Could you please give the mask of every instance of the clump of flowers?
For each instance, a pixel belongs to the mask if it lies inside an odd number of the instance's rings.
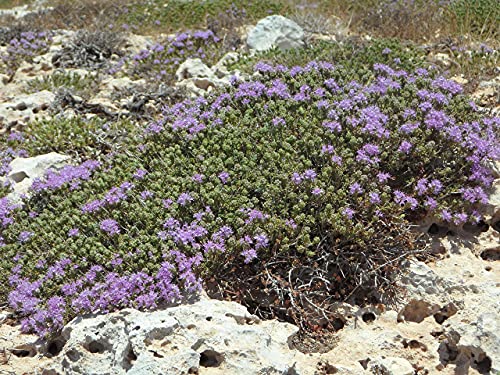
[[[3,297],[25,317],[23,327],[42,335],[57,329],[75,314],[110,310],[127,306],[147,309],[180,300],[183,295],[196,292],[208,279],[231,291],[236,285],[270,294],[275,304],[267,308],[273,316],[293,305],[295,320],[307,322],[308,313],[306,299],[326,309],[329,301],[346,299],[355,292],[358,299],[373,298],[377,290],[388,290],[406,254],[423,249],[409,228],[412,221],[427,215],[456,225],[480,220],[479,210],[494,179],[486,161],[499,159],[499,117],[488,118],[475,110],[456,84],[423,69],[413,72],[377,63],[371,75],[355,76],[350,70],[338,69],[332,63],[312,61],[304,66],[289,67],[261,62],[255,67],[259,74],[250,82],[236,81],[224,91],[165,107],[161,119],[148,125],[126,153],[116,155],[106,169],[91,162],[39,181],[34,188],[36,193],[17,214],[4,204],[3,218],[15,217],[13,223],[1,229],[4,259],[0,264],[0,282],[10,287]],[[256,275],[264,274],[273,282],[273,288]]]
[[[33,58],[46,52],[47,52],[49,47],[52,42],[52,39],[50,34],[44,31],[38,32],[22,32],[18,38],[14,38],[10,41],[6,51],[4,54],[0,55],[0,66],[4,66],[8,75],[13,75],[22,62],[26,61],[29,62],[33,60]]]
[[[154,81],[168,82],[174,80],[174,74],[180,64],[189,58],[199,58],[209,64],[214,63],[222,56],[223,52],[221,49],[222,45],[221,39],[214,34],[211,30],[200,30],[196,31],[186,31],[167,38],[154,44],[134,55],[128,65],[133,75],[139,78]]]

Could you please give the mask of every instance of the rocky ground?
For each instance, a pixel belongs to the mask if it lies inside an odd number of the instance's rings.
[[[20,333],[19,326],[9,310],[0,310],[0,374],[346,374],[500,374],[500,253],[498,220],[500,216],[499,176],[497,176],[495,193],[490,196],[489,214],[490,224],[484,233],[435,234],[433,241],[433,260],[425,263],[417,260],[410,261],[404,275],[399,282],[402,292],[399,300],[391,304],[361,307],[338,304],[338,331],[323,343],[296,343],[297,327],[275,321],[261,321],[236,303],[212,300],[205,296],[189,304],[149,313],[127,310],[106,315],[78,318],[65,327],[61,336],[49,342],[42,342],[33,336]],[[47,53],[20,67],[13,77],[0,73],[0,116],[3,132],[21,128],[33,120],[52,116],[52,109],[62,102],[61,92],[46,90],[27,93],[28,81],[52,74],[56,69],[53,63],[71,39],[73,31],[59,31]],[[59,116],[102,116],[112,118],[133,115],[135,104],[150,110],[140,113],[154,116],[158,99],[167,88],[148,93],[145,81],[109,76],[99,80],[88,98],[73,96]],[[183,63],[176,72],[177,87],[186,89],[191,95],[198,95],[228,82],[230,73],[225,67],[229,61],[237,60],[240,56],[234,51],[210,68],[195,58]],[[41,176],[50,167],[57,167],[68,162],[68,156],[52,153],[34,158],[13,160],[8,178],[15,184],[15,195],[26,193],[33,179]],[[288,48],[304,38],[297,30],[286,38],[254,32],[248,40],[248,47],[258,50],[271,42]],[[480,82],[473,96],[486,106],[499,108],[498,98],[500,75],[493,79]],[[149,41],[148,37],[130,34],[124,47],[127,54],[137,54]],[[95,74],[90,70],[68,68],[64,72],[86,76]],[[24,9],[9,13],[22,16]]]

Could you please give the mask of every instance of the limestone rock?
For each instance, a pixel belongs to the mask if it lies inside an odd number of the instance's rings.
[[[384,375],[412,375],[415,373],[415,369],[413,367],[406,359],[395,357],[381,357],[369,362],[370,369],[372,373]]]
[[[217,65],[212,69],[207,66],[200,59],[196,58],[194,59],[188,59],[180,65],[176,72],[177,81],[176,86],[185,88],[194,95],[202,95],[216,87],[220,87],[230,83],[230,72],[221,70],[221,65]],[[234,72],[237,77],[239,72]]]
[[[301,354],[289,349],[288,339],[298,331],[295,326],[274,321],[263,322],[248,313],[244,307],[235,303],[212,300],[201,300],[193,304],[174,307],[165,310],[146,313],[130,309],[111,314],[75,319],[63,329],[61,339],[66,342],[61,353],[57,358],[57,366],[47,370],[45,374],[55,373],[50,371],[58,371],[65,374],[177,374],[198,373],[204,370],[222,374],[249,374],[274,373],[279,374],[292,373],[296,361],[295,356]]]
[[[182,63],[179,67],[176,72],[176,77],[179,82],[186,79],[195,77],[198,78],[213,78],[214,74],[210,68],[202,62],[202,60],[198,58],[188,59]]]
[[[21,123],[26,123],[35,118],[40,117],[42,112],[48,109],[55,98],[55,94],[46,90],[45,90],[31,94],[16,95],[16,97],[5,103],[0,103],[0,122],[8,126],[12,126]]]
[[[282,50],[285,50],[304,46],[304,42],[305,34],[303,29],[298,24],[291,20],[279,15],[272,15],[260,20],[254,28],[250,32],[247,37],[247,45],[250,50],[263,51],[267,50],[273,47],[277,47]]]
[[[27,194],[34,180],[38,178],[42,178],[49,169],[59,168],[67,164],[70,158],[69,156],[53,152],[28,158],[16,158],[10,162],[10,171],[7,176],[7,180],[11,183],[14,191],[8,195],[12,199],[16,202],[22,194]]]

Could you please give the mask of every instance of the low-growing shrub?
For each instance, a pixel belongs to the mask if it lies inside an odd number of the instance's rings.
[[[164,108],[163,118],[146,126],[143,136],[131,140],[130,147],[101,162],[90,161],[52,173],[33,185],[34,196],[20,209],[1,201],[3,255],[0,265],[0,284],[9,286],[1,295],[23,318],[22,329],[43,335],[56,331],[76,314],[107,311],[128,306],[147,310],[175,301],[205,285],[222,285],[226,295],[251,294],[254,300],[241,299],[256,312],[267,310],[282,318],[284,314],[305,326],[312,325],[312,310],[324,313],[332,301],[344,300],[353,295],[374,300],[390,288],[407,253],[424,250],[409,226],[428,214],[453,225],[480,221],[479,209],[494,178],[484,164],[489,159],[499,159],[498,118],[485,118],[461,92],[460,86],[421,68],[411,72],[376,63],[371,74],[356,74],[328,63],[314,61],[304,66],[287,67],[262,63],[256,65],[257,76],[250,82],[233,81],[233,86],[210,97],[189,100]],[[240,285],[253,285],[253,290],[238,290]]]
[[[275,65],[306,65],[311,59],[329,61],[334,61],[336,65],[341,65],[344,69],[362,74],[371,74],[373,63],[383,63],[398,69],[414,69],[418,67],[428,67],[425,51],[417,48],[412,44],[404,43],[395,39],[374,39],[369,41],[352,38],[339,43],[325,40],[313,40],[304,48],[291,49],[286,51],[275,49],[259,53],[254,56],[245,56],[237,62],[229,65],[229,69],[238,69],[247,73],[251,73],[256,63],[262,61]]]
[[[11,39],[7,48],[6,52],[0,55],[0,66],[9,76],[13,76],[20,65],[24,62],[31,62],[35,56],[41,55],[47,52],[52,40],[50,33],[44,31],[40,32],[22,32],[19,38]]]
[[[199,58],[208,64],[213,64],[223,55],[222,42],[211,30],[200,31],[188,31],[176,34],[154,44],[134,55],[128,63],[128,67],[131,71],[132,76],[139,79],[146,79],[152,82],[172,83],[175,79],[175,73],[181,63],[190,58]],[[114,73],[122,68],[118,66],[111,71]],[[127,64],[125,61],[123,65]]]
[[[40,78],[36,78],[27,82],[26,92],[33,93],[45,90],[56,92],[60,88],[66,88],[78,96],[89,97],[95,93],[99,84],[99,78],[97,75],[89,74],[83,76],[77,73],[61,71],[54,71],[54,73]]]
[[[59,52],[53,56],[52,61],[53,65],[57,67],[68,68],[82,68],[99,69],[109,67],[111,57],[115,54],[121,57],[122,53],[120,48],[123,41],[123,35],[115,32],[103,31],[97,31],[79,30],[69,43]]]
[[[50,119],[45,119],[31,122],[24,128],[22,133],[14,133],[8,136],[0,138],[0,145],[13,149],[22,149],[27,155],[32,156],[53,152],[63,153],[71,156],[78,160],[84,160],[90,158],[96,158],[103,154],[107,154],[118,148],[124,143],[136,132],[136,126],[130,120],[121,120],[112,122],[103,120],[98,117],[94,117],[90,119],[84,119],[80,117],[68,118],[57,116]]]

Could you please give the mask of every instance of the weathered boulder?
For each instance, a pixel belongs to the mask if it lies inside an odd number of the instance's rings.
[[[6,178],[10,183],[14,191],[8,195],[11,200],[18,201],[21,195],[27,194],[34,180],[38,178],[42,178],[49,169],[56,169],[65,165],[69,162],[70,158],[69,156],[52,152],[50,153],[27,158],[16,158],[10,162],[10,171],[7,175]]]
[[[57,359],[57,364],[51,368],[46,370],[44,374],[131,374],[138,375],[199,373],[204,370],[214,374],[282,374],[293,373],[298,352],[290,350],[288,341],[298,331],[294,325],[272,321],[262,322],[254,316],[250,315],[244,307],[235,303],[203,299],[193,304],[183,305],[149,313],[128,309],[112,314],[75,319],[66,326],[62,332],[61,339],[65,344]]]
[[[247,37],[247,45],[250,50],[261,51],[267,50],[273,47],[277,47],[282,50],[301,47],[304,46],[305,32],[298,24],[291,20],[279,15],[272,15],[260,20],[254,28],[249,33]]]
[[[228,58],[212,68],[203,63],[201,59],[197,58],[193,59],[188,59],[180,65],[176,72],[177,81],[176,86],[186,88],[192,95],[202,95],[216,87],[220,87],[230,83],[230,74],[240,75],[237,71],[230,73],[229,71],[222,69],[227,60],[232,59],[229,56]]]
[[[9,127],[18,124],[24,124],[36,118],[41,117],[43,112],[49,108],[55,97],[55,94],[47,90],[43,90],[32,94],[27,94],[17,95],[10,100],[4,103],[0,103],[0,124]]]
[[[415,370],[411,364],[406,359],[395,357],[381,357],[369,362],[370,369],[373,374],[394,375],[413,375],[415,372]]]

